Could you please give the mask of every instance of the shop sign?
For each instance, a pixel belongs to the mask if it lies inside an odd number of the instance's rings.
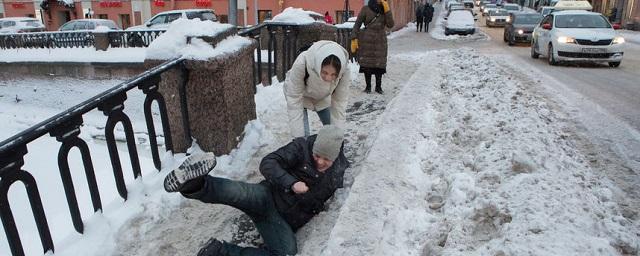
[[[25,4],[23,3],[13,3],[11,4],[12,8],[19,9],[25,8]]]
[[[163,7],[165,6],[165,2],[161,0],[154,0],[154,5],[158,7]]]
[[[100,7],[106,8],[121,7],[122,7],[122,2],[118,1],[104,1],[99,3]]]
[[[211,0],[196,0],[196,6],[201,7],[210,7],[211,5]]]

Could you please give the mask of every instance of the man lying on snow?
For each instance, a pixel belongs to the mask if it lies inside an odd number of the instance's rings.
[[[264,241],[264,248],[242,247],[212,239],[198,252],[197,256],[224,255],[296,255],[297,249],[295,231],[324,209],[324,204],[333,194],[337,188],[342,187],[344,172],[349,163],[343,153],[343,131],[334,125],[327,125],[320,129],[317,135],[296,138],[291,142],[263,158],[259,168],[266,180],[257,184],[253,184],[210,176],[208,174],[216,164],[215,157],[212,153],[190,155],[178,168],[171,171],[165,179],[164,185],[166,192],[179,192],[185,197],[199,200],[206,203],[223,204],[239,209],[251,218]]]

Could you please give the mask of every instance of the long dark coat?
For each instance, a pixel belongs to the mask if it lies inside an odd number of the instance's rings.
[[[358,58],[358,62],[362,68],[378,68],[386,70],[387,58],[387,52],[388,46],[385,28],[391,28],[395,25],[391,11],[387,12],[386,14],[374,12],[368,5],[362,7],[354,25],[352,32],[352,38],[357,38],[359,46],[357,52]],[[363,23],[365,28],[360,28]]]
[[[419,23],[423,22],[424,14],[424,5],[420,4],[416,9],[415,16],[416,14],[416,22]]]
[[[423,16],[424,22],[431,22],[433,17],[434,11],[434,9],[432,5],[430,4],[428,4],[424,6],[423,11]]]
[[[295,139],[290,143],[264,157],[260,165],[260,171],[266,179],[265,184],[270,186],[274,202],[278,211],[294,231],[301,227],[322,210],[326,201],[332,196],[336,189],[343,186],[343,175],[349,164],[342,150],[332,166],[323,173],[318,171],[313,160],[312,149],[317,135],[312,135],[307,138],[301,137]],[[305,182],[309,189],[305,194],[295,194],[291,189],[292,185],[299,181]]]

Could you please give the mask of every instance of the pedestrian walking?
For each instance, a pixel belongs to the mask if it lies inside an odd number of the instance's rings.
[[[423,12],[423,17],[425,32],[428,32],[429,28],[429,25],[433,18],[434,10],[434,9],[433,5],[427,2],[424,7]]]
[[[261,162],[259,169],[265,180],[257,184],[231,180],[207,175],[216,165],[215,155],[208,153],[195,154],[188,157],[178,168],[171,171],[164,180],[164,187],[167,192],[179,192],[185,197],[206,203],[227,205],[240,210],[249,216],[254,223],[264,242],[264,246],[259,248],[239,246],[212,238],[198,251],[197,256],[282,255],[296,255],[297,249],[295,232],[320,212],[324,210],[324,203],[333,196],[336,189],[343,186],[343,174],[349,164],[343,152],[343,131],[337,127],[329,125],[319,130],[317,135],[297,138],[286,145],[264,157]]]
[[[299,54],[286,76],[283,88],[287,105],[290,133],[293,138],[310,135],[307,110],[315,111],[323,125],[333,124],[344,129],[349,86],[351,81],[349,67],[347,61],[349,57],[347,50],[337,43],[332,41],[321,40],[313,44],[305,51]]]
[[[423,27],[424,9],[425,5],[420,2],[417,7],[415,12],[416,18],[416,31],[418,32],[422,32]]]
[[[352,31],[351,52],[357,52],[357,56],[360,67],[359,72],[364,73],[366,85],[365,92],[370,94],[371,90],[371,76],[375,74],[376,80],[376,84],[375,91],[381,95],[383,92],[381,82],[382,75],[386,73],[387,55],[388,49],[386,33],[386,29],[394,27],[394,20],[387,1],[383,0],[369,0],[368,4],[362,8],[357,18]],[[364,23],[364,29],[359,28]]]
[[[326,11],[324,17],[325,22],[328,24],[333,24],[334,22],[332,16],[328,13],[330,12]]]

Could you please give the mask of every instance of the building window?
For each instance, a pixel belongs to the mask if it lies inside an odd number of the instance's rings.
[[[108,19],[108,14],[98,14],[98,19]]]
[[[258,23],[260,23],[264,22],[264,21],[272,18],[272,11],[270,10],[258,10]]]
[[[121,14],[119,15],[120,19],[120,22],[122,29],[125,29],[131,26],[131,22],[130,15],[128,14]]]
[[[336,10],[335,23],[336,24],[338,24],[346,22],[345,17],[344,18],[345,11],[343,10],[338,10],[337,12]],[[347,17],[354,17],[354,11],[349,10],[349,16]]]

